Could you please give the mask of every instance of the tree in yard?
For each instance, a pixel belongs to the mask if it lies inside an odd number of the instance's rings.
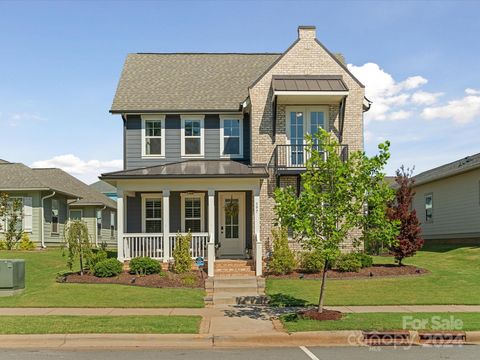
[[[402,167],[396,171],[396,180],[397,187],[395,200],[388,209],[388,214],[391,219],[400,222],[400,230],[397,239],[397,243],[389,249],[400,266],[404,258],[414,256],[418,250],[422,248],[424,241],[421,235],[421,227],[415,211],[411,206],[415,193],[413,189],[414,180],[412,177],[412,170]]]
[[[295,236],[307,251],[318,251],[324,259],[324,263],[319,296],[318,312],[323,312],[323,308],[326,280],[326,272],[330,265],[335,262],[341,252],[341,244],[349,236],[353,236],[354,230],[364,228],[365,221],[364,210],[365,204],[370,202],[385,203],[393,199],[393,194],[377,183],[376,179],[384,176],[382,170],[389,157],[389,142],[379,145],[379,154],[370,158],[362,152],[353,152],[348,160],[342,157],[341,148],[335,137],[321,128],[314,138],[308,136],[306,153],[310,155],[306,165],[306,170],[302,175],[303,189],[297,197],[294,187],[279,188],[275,190],[277,220],[280,224],[291,228]],[[376,218],[377,226],[390,230],[394,235],[396,227],[384,213]],[[356,238],[357,243],[361,240]]]
[[[5,193],[0,193],[0,230],[4,231],[5,246],[7,250],[11,250],[15,248],[17,244],[22,238],[23,232],[21,225],[23,216],[22,207],[22,202],[19,198],[10,199],[9,195]]]
[[[63,255],[65,256],[65,250],[67,253],[67,265],[70,270],[73,270],[73,266],[78,257],[80,268],[80,273],[83,277],[85,271],[86,259],[89,259],[92,251],[88,229],[86,223],[80,220],[72,220],[65,225],[64,234],[64,242],[63,247],[64,251]]]

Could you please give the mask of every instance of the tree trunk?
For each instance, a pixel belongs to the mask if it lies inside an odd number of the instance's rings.
[[[324,296],[326,281],[326,275],[328,267],[328,261],[325,261],[322,277],[320,290],[320,294],[318,308],[318,312],[321,313],[323,312],[323,308]]]

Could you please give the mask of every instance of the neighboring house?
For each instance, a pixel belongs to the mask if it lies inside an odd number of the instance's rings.
[[[54,246],[59,246],[63,241],[64,226],[69,218],[81,218],[89,224],[89,232],[92,237],[92,242],[106,241],[115,246],[116,231],[115,227],[116,203],[74,177],[59,169],[32,169],[21,163],[9,163],[4,161],[0,163],[0,192],[5,192],[12,198],[21,198],[23,210],[22,228],[29,236],[32,241],[41,247]],[[113,219],[113,229],[110,227]],[[3,236],[0,229],[0,238]]]
[[[117,190],[115,187],[108,183],[101,180],[98,181],[90,185],[92,188],[103,194],[111,199],[115,201],[117,200]]]
[[[316,38],[315,27],[303,26],[298,28],[298,39],[283,53],[190,53],[162,54],[142,53],[128,54],[110,113],[122,115],[124,130],[124,170],[105,174],[100,178],[117,187],[118,199],[118,258],[125,261],[135,256],[145,255],[166,261],[171,258],[176,232],[193,232],[192,256],[207,258],[209,276],[214,276],[215,258],[235,259],[254,258],[256,275],[262,275],[262,259],[271,247],[271,230],[275,219],[273,191],[276,186],[293,185],[300,189],[300,175],[304,170],[308,154],[305,150],[305,134],[316,132],[321,127],[335,134],[341,143],[343,155],[363,148],[363,113],[371,106],[364,96],[364,87],[347,69],[343,56],[331,54]]]
[[[459,242],[469,242],[473,241],[480,242],[480,153],[479,153],[421,173],[414,177],[415,182],[414,189],[416,193],[413,204],[422,227],[422,235],[427,240],[441,241],[452,240]]]

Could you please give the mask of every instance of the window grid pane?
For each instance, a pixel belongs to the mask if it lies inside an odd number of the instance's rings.
[[[184,203],[185,231],[196,232],[201,232],[201,199],[197,197],[193,197],[189,198],[185,198]]]
[[[158,233],[162,232],[162,203],[161,199],[145,199],[145,231],[148,233]]]
[[[146,120],[145,123],[145,154],[150,155],[162,155],[162,120]]]
[[[224,155],[231,155],[240,154],[240,120],[236,119],[224,119]]]

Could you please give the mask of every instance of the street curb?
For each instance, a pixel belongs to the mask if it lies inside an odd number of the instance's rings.
[[[89,348],[106,349],[140,348],[187,349],[236,348],[253,347],[282,347],[305,346],[366,346],[363,342],[363,331],[313,331],[309,332],[286,333],[276,332],[257,334],[240,334],[236,333],[216,335],[212,334],[78,334],[20,335],[0,335],[0,348],[5,349],[9,348],[62,349],[85,349]],[[480,331],[466,332],[466,344],[480,344]],[[418,341],[413,341],[411,345],[418,345]],[[411,335],[412,340],[416,337]]]

